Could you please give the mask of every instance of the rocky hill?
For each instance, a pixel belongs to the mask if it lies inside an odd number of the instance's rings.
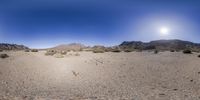
[[[4,43],[0,43],[0,50],[22,50],[29,49],[29,48],[23,45],[12,44]]]
[[[82,50],[84,48],[86,48],[86,46],[82,44],[78,43],[73,43],[69,44],[65,44],[59,45],[55,47],[49,49],[57,50],[61,50],[59,51],[64,50],[64,51],[71,50],[79,51]]]
[[[133,49],[148,50],[154,49],[163,50],[179,50],[190,49],[194,51],[199,51],[200,49],[200,44],[187,41],[180,40],[174,39],[172,40],[158,40],[147,42],[147,43],[139,41],[126,41],[120,44],[119,46],[122,50],[125,49]]]

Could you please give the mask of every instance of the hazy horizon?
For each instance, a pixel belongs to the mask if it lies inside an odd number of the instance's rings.
[[[142,41],[146,42],[154,40],[167,39],[177,39],[200,43],[200,28],[199,30],[200,22],[200,5],[200,1],[194,0],[189,1],[175,0],[136,0],[132,1],[128,0],[120,1],[105,1],[87,0],[83,1],[79,0],[33,0],[35,1],[20,0],[16,1],[12,0],[4,0],[0,2],[0,43],[9,43],[22,44],[28,46],[32,48],[46,48],[54,46],[61,44],[76,43],[81,43],[87,45],[102,45],[109,46],[116,45],[124,41]]]

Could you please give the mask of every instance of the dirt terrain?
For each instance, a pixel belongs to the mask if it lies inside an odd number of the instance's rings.
[[[0,100],[200,100],[200,58],[197,57],[198,53],[188,54],[184,54],[181,52],[159,52],[157,55],[152,52],[133,52],[127,53],[123,52],[119,53],[114,53],[110,52],[104,53],[79,52],[80,56],[74,56],[73,53],[69,54],[69,53],[63,58],[56,58],[52,56],[45,56],[43,51],[37,52],[11,51],[9,52],[0,52],[2,53],[6,53],[10,56],[4,59],[0,58]]]

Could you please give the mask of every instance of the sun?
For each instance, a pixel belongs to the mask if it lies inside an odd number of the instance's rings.
[[[168,35],[169,33],[169,28],[165,27],[161,27],[159,30],[160,34],[163,35]]]

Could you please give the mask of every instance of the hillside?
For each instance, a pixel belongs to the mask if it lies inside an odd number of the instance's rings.
[[[190,49],[194,51],[199,50],[200,50],[200,44],[187,41],[180,40],[175,39],[171,40],[158,40],[147,42],[147,43],[139,41],[125,41],[118,46],[122,49],[134,49],[149,50],[153,49],[164,50],[179,50]]]
[[[79,51],[84,48],[87,47],[82,44],[78,43],[72,43],[70,44],[65,44],[59,45],[55,47],[49,49],[60,50],[72,50]]]
[[[3,50],[20,50],[29,49],[29,48],[23,45],[12,44],[4,43],[0,43],[0,49]]]

